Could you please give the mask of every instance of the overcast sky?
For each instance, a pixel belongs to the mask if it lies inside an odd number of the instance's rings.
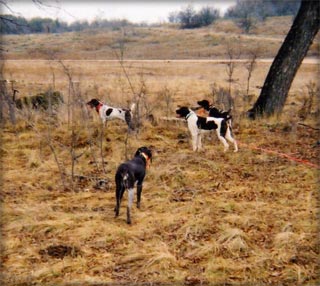
[[[22,16],[28,19],[34,17],[42,17],[57,18],[64,21],[71,22],[78,20],[86,20],[91,21],[96,18],[105,19],[126,19],[132,22],[143,22],[150,23],[168,21],[168,16],[170,12],[179,11],[191,4],[197,10],[205,6],[213,7],[219,10],[223,13],[232,5],[237,1],[229,0],[194,1],[172,0],[157,1],[147,0],[142,1],[128,0],[113,1],[109,0],[104,1],[100,0],[87,1],[83,0],[78,1],[74,0],[40,0],[47,5],[37,5],[31,0],[7,0],[9,9],[2,4],[1,11],[2,14],[13,14],[17,16]]]

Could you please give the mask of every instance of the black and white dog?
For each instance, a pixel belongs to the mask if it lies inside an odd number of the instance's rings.
[[[200,106],[206,110],[207,112],[208,110],[208,116],[210,117],[223,118],[227,120],[231,120],[232,117],[230,113],[231,112],[231,108],[227,111],[222,110],[210,104],[208,100],[202,100],[197,102],[199,106]]]
[[[209,131],[216,130],[217,135],[219,139],[224,145],[224,151],[227,151],[229,147],[227,140],[234,144],[234,152],[238,151],[237,143],[232,134],[232,129],[227,119],[220,117],[221,118],[211,117],[203,117],[199,116],[193,111],[187,107],[181,107],[175,111],[177,116],[181,118],[185,118],[187,121],[188,127],[192,137],[192,141],[193,151],[201,150],[202,146],[201,139],[203,133]]]
[[[146,147],[140,147],[136,152],[134,158],[131,160],[121,164],[118,168],[115,176],[116,188],[116,199],[115,216],[117,217],[119,214],[120,206],[123,195],[126,189],[128,190],[127,220],[127,224],[131,224],[130,210],[133,202],[134,194],[134,189],[135,183],[137,186],[137,208],[140,208],[141,195],[143,182],[146,174],[146,169],[152,159],[152,151]]]
[[[104,124],[107,120],[116,119],[120,119],[126,122],[129,128],[133,130],[134,129],[132,119],[132,111],[131,109],[117,108],[109,106],[101,102],[100,100],[96,99],[92,99],[87,103],[91,108],[95,108],[103,122]]]

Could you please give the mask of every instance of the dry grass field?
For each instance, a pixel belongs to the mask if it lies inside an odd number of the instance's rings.
[[[215,58],[220,59],[226,57],[228,45],[236,45],[236,50],[243,58],[247,58],[252,51],[259,50],[259,58],[273,58],[277,52],[292,23],[292,17],[277,17],[271,18],[257,25],[250,35],[242,34],[240,29],[231,21],[223,20],[217,22],[211,26],[194,30],[183,30],[173,26],[163,26],[150,28],[126,27],[120,30],[106,30],[75,32],[60,34],[51,34],[7,35],[2,38],[4,45],[2,53],[6,59],[51,59],[52,57],[60,59],[112,59],[116,59],[115,53],[119,53],[119,47],[123,48],[126,59],[206,59]],[[309,52],[309,56],[317,56],[319,49],[319,35],[316,41],[312,46]]]
[[[119,32],[75,33],[59,35],[38,35],[6,36],[3,40],[8,50],[2,63],[3,79],[13,81],[14,88],[19,89],[18,97],[29,96],[52,89],[62,91],[65,103],[56,111],[45,111],[29,109],[15,110],[16,123],[12,125],[7,108],[3,107],[5,119],[2,123],[1,148],[2,177],[1,206],[1,261],[2,285],[115,285],[119,284],[174,285],[317,285],[319,281],[319,229],[318,225],[319,195],[319,62],[312,60],[303,62],[293,83],[283,114],[267,119],[249,120],[243,115],[258,96],[271,63],[270,59],[274,56],[290,26],[289,18],[278,18],[267,22],[265,27],[257,27],[256,34],[244,36],[229,22],[220,22],[209,28],[192,31],[181,31],[171,27],[143,28],[127,31],[129,35],[125,52],[125,59],[131,59],[120,64],[107,46],[113,43]],[[230,91],[234,101],[233,118],[234,135],[239,144],[239,153],[233,153],[231,148],[226,154],[214,134],[205,138],[203,151],[196,153],[192,151],[189,133],[185,121],[162,121],[163,116],[173,117],[177,105],[195,106],[197,99],[217,99],[216,89],[228,89],[228,57],[226,51],[233,39],[237,39],[242,51],[241,61],[236,62]],[[137,148],[144,145],[152,148],[154,159],[147,173],[142,194],[141,209],[132,208],[132,225],[126,225],[125,210],[127,199],[125,194],[119,218],[114,218],[115,194],[114,174],[117,166],[128,157],[132,157]],[[84,103],[94,97],[116,106],[129,106],[132,101],[138,101],[141,125],[136,132],[128,134],[125,124],[120,121],[110,121],[103,129],[95,111],[89,110]],[[258,38],[261,39],[257,62],[250,81],[249,97],[246,93],[247,83],[247,59]],[[319,44],[317,39],[308,55],[315,56]],[[7,91],[10,95],[12,86],[7,84]],[[186,50],[182,40],[190,44]]]

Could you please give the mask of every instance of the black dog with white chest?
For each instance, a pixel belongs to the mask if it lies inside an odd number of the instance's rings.
[[[146,170],[150,161],[152,160],[152,152],[149,148],[145,147],[139,147],[136,152],[133,159],[121,164],[118,168],[115,176],[116,188],[116,199],[115,216],[117,217],[119,214],[120,206],[123,195],[126,189],[128,190],[127,220],[127,224],[131,224],[131,219],[130,215],[131,207],[133,202],[134,194],[134,189],[135,183],[137,186],[137,208],[140,208],[141,195],[143,182],[146,174]]]

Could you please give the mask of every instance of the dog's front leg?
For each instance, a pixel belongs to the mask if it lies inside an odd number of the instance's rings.
[[[107,120],[104,116],[102,119],[102,127],[105,128],[107,127]]]
[[[142,191],[142,184],[138,184],[137,187],[137,208],[141,209],[140,208],[141,195]]]
[[[199,131],[197,135],[197,149],[199,152],[202,148],[202,137],[200,131]]]
[[[193,137],[193,151],[200,151],[202,147],[201,136],[200,132],[197,132]]]
[[[198,142],[198,138],[197,134],[193,135],[192,136],[192,141],[193,151],[197,151],[198,145],[197,146]]]
[[[128,199],[127,214],[127,223],[130,224],[131,224],[131,219],[130,215],[131,207],[133,202],[134,194],[134,188],[130,188],[129,190],[128,188]]]

